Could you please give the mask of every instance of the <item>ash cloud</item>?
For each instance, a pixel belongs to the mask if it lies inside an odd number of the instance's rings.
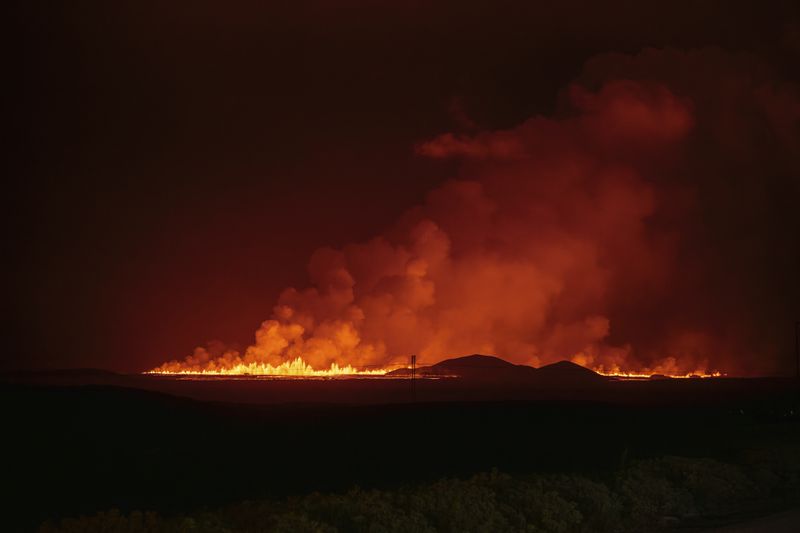
[[[310,287],[286,289],[256,335],[255,343],[243,352],[198,349],[187,361],[169,363],[163,368],[262,362],[274,364],[300,356],[317,368],[336,362],[369,367],[404,362],[412,352],[428,363],[467,353],[491,353],[517,363],[540,365],[567,358],[597,369],[676,373],[717,370],[733,374],[775,373],[784,369],[787,341],[798,310],[798,212],[800,157],[800,95],[797,84],[783,82],[755,57],[711,49],[688,51],[651,49],[635,55],[608,54],[590,59],[578,79],[560,93],[558,110],[551,116],[534,116],[514,128],[465,135],[446,132],[415,147],[421,157],[459,160],[458,176],[428,194],[425,204],[412,208],[390,229],[366,242],[315,251],[309,265]]]

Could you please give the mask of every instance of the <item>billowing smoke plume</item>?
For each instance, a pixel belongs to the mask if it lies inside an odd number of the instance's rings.
[[[164,368],[226,367],[241,362],[279,363],[300,356],[317,369],[336,362],[357,367],[384,366],[416,354],[428,362],[472,352],[494,354],[514,362],[538,365],[567,358],[594,368],[672,372],[719,370],[736,374],[779,371],[783,335],[789,337],[798,291],[798,177],[800,154],[800,101],[796,85],[779,83],[755,58],[711,50],[688,52],[647,50],[635,56],[609,55],[591,59],[580,78],[562,93],[558,110],[552,117],[536,116],[511,129],[467,135],[447,133],[417,145],[419,156],[460,160],[460,175],[429,193],[424,204],[409,210],[395,226],[367,242],[317,250],[309,262],[310,288],[287,288],[245,352],[199,348],[186,362],[166,364]]]

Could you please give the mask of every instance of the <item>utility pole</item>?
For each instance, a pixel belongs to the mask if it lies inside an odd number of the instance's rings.
[[[416,373],[416,355],[411,355],[411,372],[412,390],[412,394],[416,400],[416,379],[415,381]]]

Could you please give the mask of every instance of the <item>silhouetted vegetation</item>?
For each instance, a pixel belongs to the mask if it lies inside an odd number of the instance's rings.
[[[40,528],[40,533],[147,532],[367,532],[372,533],[457,531],[486,532],[520,531],[561,533],[649,531],[669,528],[708,515],[722,515],[749,508],[783,507],[800,501],[800,449],[788,448],[755,453],[747,458],[745,464],[728,464],[715,460],[667,456],[660,458],[634,461],[606,480],[595,480],[579,475],[546,475],[512,476],[492,470],[466,479],[450,478],[393,490],[364,490],[356,488],[344,493],[313,494],[282,500],[247,501],[215,510],[163,517],[151,512],[123,514],[116,510],[45,524]]]
[[[796,390],[777,380],[649,382],[620,383],[604,401],[583,399],[580,393],[553,389],[539,400],[340,404],[320,403],[253,405],[202,402],[160,393],[115,386],[0,385],[0,399],[9,407],[4,423],[8,459],[3,478],[10,490],[1,531],[33,531],[48,520],[50,530],[76,531],[393,531],[465,530],[598,531],[645,531],[661,525],[692,523],[693,517],[751,509],[753,514],[787,506],[797,492],[800,432]],[[255,383],[269,394],[320,386],[318,382]],[[343,394],[374,385],[371,380],[320,383]],[[210,382],[235,398],[247,381]],[[504,474],[486,474],[495,468]]]

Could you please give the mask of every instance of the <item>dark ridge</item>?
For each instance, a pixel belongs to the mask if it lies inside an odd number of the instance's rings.
[[[550,385],[563,386],[573,384],[579,385],[606,382],[607,378],[589,369],[568,361],[562,361],[541,367],[537,369],[531,366],[514,364],[497,357],[477,354],[467,356],[448,359],[433,365],[417,368],[417,375],[422,376],[450,376],[486,382],[493,381],[529,381],[538,385],[546,386]],[[410,376],[410,369],[404,368],[389,372],[388,376]]]
[[[607,378],[589,369],[575,363],[564,360],[552,364],[546,365],[537,369],[537,378],[554,384],[573,383],[601,383],[607,381]]]
[[[485,382],[498,381],[512,381],[529,380],[535,375],[536,369],[530,366],[513,364],[498,357],[478,354],[448,359],[432,365],[417,368],[417,374],[421,376],[447,376]],[[410,369],[404,368],[388,372],[387,376],[410,376]]]
[[[450,367],[465,366],[487,368],[509,368],[518,366],[498,357],[494,356],[478,354],[473,354],[465,356],[448,359],[432,365],[433,368],[440,367]]]

